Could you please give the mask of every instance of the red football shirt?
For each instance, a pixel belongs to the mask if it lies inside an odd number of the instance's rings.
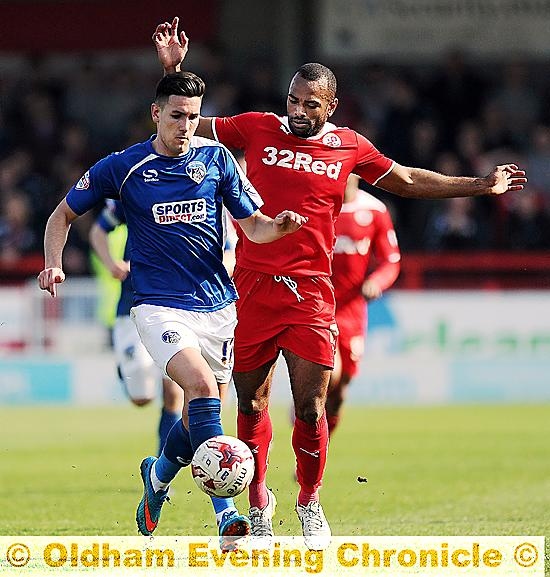
[[[334,252],[332,281],[335,291],[337,312],[355,301],[358,305],[359,316],[362,322],[364,302],[361,291],[363,282],[367,277],[368,265],[373,251],[377,261],[377,265],[368,278],[375,280],[383,291],[393,284],[399,272],[400,253],[392,221],[385,204],[361,189],[354,200],[344,204],[341,213],[336,222],[336,243]]]
[[[290,133],[287,118],[270,113],[256,113],[252,112],[230,117],[221,117],[213,119],[213,130],[216,138],[228,147],[244,150],[248,177],[263,199],[262,213],[273,217],[286,208],[308,217],[308,222],[298,231],[268,245],[255,244],[241,234],[236,251],[237,264],[242,267],[273,275],[302,276],[330,275],[335,236],[333,223],[340,212],[348,174],[354,172],[373,185],[392,169],[394,163],[378,151],[368,140],[351,129],[338,127],[327,122],[321,133],[311,138],[300,138]]]

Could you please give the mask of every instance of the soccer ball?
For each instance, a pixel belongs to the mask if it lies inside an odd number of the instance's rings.
[[[220,435],[207,440],[200,445],[195,452],[191,464],[192,475],[199,488],[210,496],[223,497],[233,497],[244,491],[251,482],[254,472],[254,459],[252,453],[247,445],[235,437],[224,435]]]

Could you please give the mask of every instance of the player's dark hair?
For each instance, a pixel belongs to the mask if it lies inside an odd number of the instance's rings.
[[[175,95],[187,97],[203,97],[205,90],[205,84],[203,80],[192,72],[185,71],[165,75],[160,81],[156,87],[155,102],[160,105],[166,103],[171,95]]]
[[[328,89],[331,93],[333,98],[336,96],[337,88],[337,82],[334,73],[327,67],[319,63],[306,63],[299,68],[296,73],[298,75],[307,81],[325,81]]]

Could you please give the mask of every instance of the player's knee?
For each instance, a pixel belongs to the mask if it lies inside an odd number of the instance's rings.
[[[268,403],[267,399],[244,399],[238,398],[238,406],[239,412],[248,415],[250,415],[261,412],[268,407]]]
[[[296,417],[302,421],[310,425],[315,425],[323,415],[325,408],[319,404],[306,407],[300,409],[296,407]]]
[[[219,397],[219,393],[217,385],[215,382],[211,382],[210,380],[205,378],[206,379],[198,379],[191,383],[188,383],[185,389],[185,394],[188,394],[190,398]]]
[[[139,407],[145,406],[146,405],[151,402],[152,399],[148,398],[138,398],[136,399],[132,398],[131,401],[133,404]]]

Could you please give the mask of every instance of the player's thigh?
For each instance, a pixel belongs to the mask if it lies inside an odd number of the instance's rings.
[[[197,362],[195,369],[204,369],[204,365],[195,354],[179,355],[172,365],[172,371],[176,371],[178,376],[167,371],[167,365],[179,353],[187,349],[192,349],[198,352],[213,375],[217,383],[229,382],[233,366],[233,353],[234,333],[236,322],[236,312],[234,302],[222,309],[211,312],[198,312],[151,305],[140,305],[131,309],[131,315],[138,329],[141,339],[158,366],[181,385],[185,385],[180,380],[187,369],[179,365],[184,362]]]
[[[307,360],[288,350],[282,350],[287,364],[295,408],[295,412],[297,417],[307,422],[314,423],[320,418],[324,411],[331,371],[331,367]]]

